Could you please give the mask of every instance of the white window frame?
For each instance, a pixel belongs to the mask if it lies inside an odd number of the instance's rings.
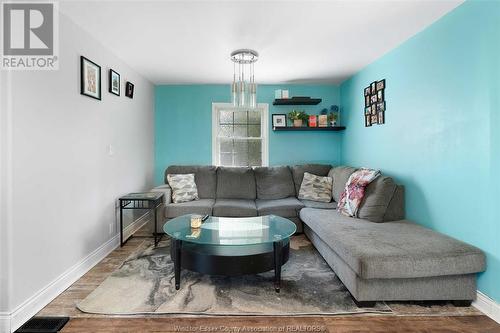
[[[217,143],[217,132],[219,121],[219,111],[231,109],[231,110],[238,109],[238,107],[234,107],[231,103],[212,103],[212,164],[218,166],[220,165],[219,157],[220,157],[219,151],[219,147]],[[261,112],[261,128],[262,150],[262,166],[269,166],[269,105],[266,103],[258,103],[257,107]],[[246,108],[240,108],[243,110],[249,110]]]

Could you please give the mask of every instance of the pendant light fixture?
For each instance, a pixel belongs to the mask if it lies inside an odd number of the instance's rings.
[[[231,52],[231,59],[234,63],[233,68],[233,81],[231,85],[231,102],[234,106],[250,108],[257,108],[257,88],[254,76],[254,64],[258,59],[259,54],[255,51],[250,49],[239,49]]]

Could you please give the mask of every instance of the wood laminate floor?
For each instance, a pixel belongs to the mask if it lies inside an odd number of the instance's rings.
[[[38,313],[37,316],[70,316],[70,321],[63,329],[62,333],[83,332],[94,332],[98,333],[117,332],[218,332],[238,333],[243,332],[404,332],[476,332],[481,333],[500,332],[500,325],[473,308],[456,308],[452,306],[423,306],[401,303],[388,303],[395,314],[385,315],[376,315],[370,314],[343,316],[287,317],[205,317],[158,315],[124,317],[86,314],[77,309],[76,304],[88,295],[116,269],[146,239],[137,237],[129,240],[125,246],[114,251]]]

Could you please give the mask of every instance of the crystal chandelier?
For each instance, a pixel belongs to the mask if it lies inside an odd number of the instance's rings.
[[[257,95],[256,97],[257,88],[254,77],[254,64],[258,59],[259,54],[255,51],[250,49],[239,49],[231,52],[231,59],[234,63],[233,68],[233,82],[231,86],[231,101],[234,106],[252,108],[257,108]]]

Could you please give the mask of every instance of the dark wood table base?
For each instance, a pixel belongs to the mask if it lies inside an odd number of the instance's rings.
[[[213,275],[236,276],[250,274],[256,274],[272,270],[275,272],[274,287],[276,292],[280,293],[281,283],[281,267],[289,260],[289,240],[279,240],[272,243],[253,245],[236,246],[226,245],[213,245],[197,244],[173,239],[171,249],[171,257],[174,263],[175,281],[176,290],[180,289],[180,278],[181,268],[205,274]]]

